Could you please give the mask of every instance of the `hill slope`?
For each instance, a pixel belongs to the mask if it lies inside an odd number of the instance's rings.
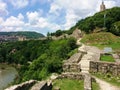
[[[22,31],[18,31],[20,32],[0,32],[0,35],[13,36],[25,36],[27,38],[32,39],[36,39],[42,37],[44,37],[44,35],[36,32]]]
[[[103,27],[107,29],[105,30],[114,33],[112,34],[120,35],[120,7],[113,7],[115,8],[104,10],[106,11],[96,13],[94,16],[88,17],[77,22],[75,26],[71,27],[74,28],[78,28],[86,32],[87,33],[91,33],[92,32],[97,28],[103,28]]]
[[[85,43],[86,44],[92,45],[102,48],[107,47],[111,47],[115,50],[120,50],[120,38],[116,36],[111,33],[107,32],[102,32],[98,33],[87,34],[82,38],[81,42]]]

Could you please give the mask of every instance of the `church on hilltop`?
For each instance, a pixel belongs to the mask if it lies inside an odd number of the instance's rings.
[[[100,11],[102,11],[106,10],[106,7],[103,0],[102,3],[100,6]]]

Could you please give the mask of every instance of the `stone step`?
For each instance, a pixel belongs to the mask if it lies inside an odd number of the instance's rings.
[[[40,90],[41,87],[47,83],[44,81],[40,81],[34,85],[30,90]]]
[[[52,88],[52,83],[51,81],[48,85],[47,81],[40,81],[34,85],[30,90],[51,90]]]

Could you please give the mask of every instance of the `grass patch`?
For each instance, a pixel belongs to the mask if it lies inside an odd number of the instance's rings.
[[[60,90],[84,90],[84,86],[83,83],[85,83],[81,80],[78,81],[78,80],[64,79],[58,79],[56,80],[55,80],[53,84],[53,88],[58,87],[60,87]]]
[[[74,54],[77,53],[78,49],[77,47],[76,49],[75,49],[68,53],[68,57],[70,57]]]
[[[115,62],[114,58],[110,55],[101,55],[100,60],[103,61],[111,62]]]
[[[60,89],[61,90],[84,90],[84,81],[80,80],[76,80],[66,79],[58,79],[54,81],[53,85],[53,89],[51,90],[54,90],[55,87],[59,87]],[[92,82],[92,90],[100,90],[100,89],[99,85],[95,82]]]
[[[106,44],[90,44],[91,46],[95,46],[101,49],[104,49],[104,47],[110,47],[114,50],[116,51],[120,51],[120,42],[115,42],[117,43],[112,42],[114,43]]]
[[[98,84],[99,83],[93,82],[92,83],[92,90],[100,90],[100,88]]]
[[[120,37],[118,37],[112,34],[113,33],[105,32],[102,32],[98,33],[86,34],[81,41],[81,42],[92,46],[96,46],[101,49],[103,49],[105,47],[110,47],[114,50],[120,50]]]
[[[107,74],[97,73],[93,73],[95,74],[91,74],[107,82],[112,84],[113,85],[118,86],[116,87],[120,87],[120,76],[116,77],[111,75],[112,74]]]

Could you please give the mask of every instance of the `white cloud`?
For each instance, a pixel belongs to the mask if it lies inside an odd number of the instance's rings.
[[[111,8],[117,5],[117,2],[113,1],[106,1],[104,2],[107,8]]]
[[[36,5],[34,4],[39,3],[41,5],[48,3],[49,3],[53,0],[30,0],[30,4],[32,5]]]
[[[2,17],[0,17],[0,23],[1,25],[4,21]]]
[[[53,3],[51,3],[51,7],[49,12],[56,13],[54,14],[59,13],[57,14],[61,13],[60,10],[64,10],[66,13],[65,20],[66,18],[66,23],[63,25],[65,29],[69,29],[71,26],[75,25],[76,22],[82,18],[86,17],[89,13],[94,11],[95,13],[95,11],[94,7],[98,7],[97,6],[98,1],[96,0],[91,0],[93,1],[89,0],[83,0],[85,1],[77,0],[53,0]]]
[[[63,9],[57,4],[53,3],[52,3],[50,8],[49,13],[54,14],[58,16],[59,16],[59,10]]]
[[[24,28],[25,24],[24,20],[24,16],[21,14],[20,13],[17,17],[11,16],[4,20],[1,16],[0,19],[1,31],[16,31],[21,29],[19,28],[23,28]],[[21,30],[24,30],[22,29]]]
[[[7,8],[7,4],[4,2],[0,0],[0,15],[2,15],[3,16],[8,14]]]
[[[46,17],[42,17],[41,15],[42,14],[36,11],[34,12],[27,12],[27,14],[26,14],[29,22],[25,25],[29,25],[30,26],[31,24],[31,27],[34,27],[42,29],[47,28],[52,29],[56,29],[60,28],[58,25],[52,22],[52,23],[48,21],[50,20]]]
[[[29,0],[11,0],[9,1],[16,9],[17,7],[17,9],[26,7],[29,3]]]
[[[17,18],[13,16],[12,16],[8,18],[2,23],[2,26],[7,27],[19,27],[24,25],[24,22],[18,18]]]
[[[60,26],[54,23],[50,23],[46,18],[40,17],[38,22],[37,27],[39,27],[43,29],[46,28],[50,28],[48,29],[55,30],[60,29]]]
[[[18,18],[19,20],[23,20],[24,18],[24,16],[20,13],[19,12]]]
[[[70,28],[70,27],[74,25],[77,20],[81,19],[82,18],[73,12],[75,11],[70,10],[68,11],[67,12],[65,19],[66,17],[66,24],[65,22],[64,26],[66,30]]]
[[[26,13],[29,23],[33,24],[37,24],[35,23],[37,22],[39,17],[39,13],[35,11],[36,12],[27,12],[27,15]]]

